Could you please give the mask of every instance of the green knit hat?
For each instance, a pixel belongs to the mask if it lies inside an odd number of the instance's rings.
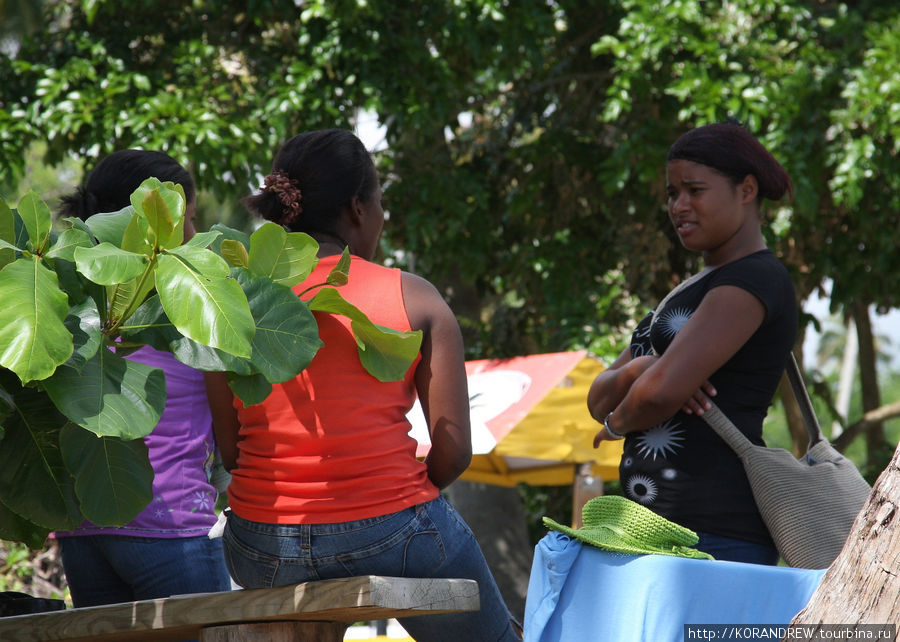
[[[606,550],[630,554],[656,554],[703,559],[714,559],[711,555],[693,548],[699,541],[695,532],[659,516],[647,508],[622,496],[607,495],[593,498],[584,505],[582,512],[583,527],[576,530],[562,525],[545,516],[542,521],[547,528],[560,531],[574,538]]]

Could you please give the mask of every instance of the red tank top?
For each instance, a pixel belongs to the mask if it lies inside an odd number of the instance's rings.
[[[238,399],[235,403],[241,424],[238,463],[228,490],[230,508],[244,519],[266,523],[291,524],[334,523],[382,516],[438,497],[438,489],[428,480],[424,463],[415,458],[416,442],[409,434],[410,426],[406,416],[415,399],[414,376],[420,357],[411,365],[403,381],[381,383],[362,368],[347,317],[315,312],[323,345],[307,369],[293,380],[275,386],[266,401],[246,408]],[[347,284],[337,290],[376,324],[399,330],[411,329],[402,296],[400,270],[380,266],[353,256]],[[307,280],[293,289],[299,294],[311,284],[322,284],[340,256],[324,257]],[[305,299],[313,297],[314,291],[304,294]]]

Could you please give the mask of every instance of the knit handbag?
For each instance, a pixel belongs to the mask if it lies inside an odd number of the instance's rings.
[[[758,508],[780,554],[789,566],[813,569],[827,568],[841,551],[855,519],[867,500],[870,488],[853,463],[840,454],[825,438],[817,421],[795,359],[792,353],[786,370],[810,437],[808,449],[804,457],[797,459],[787,450],[756,446],[714,405],[702,415],[711,428],[736,452],[744,467]]]

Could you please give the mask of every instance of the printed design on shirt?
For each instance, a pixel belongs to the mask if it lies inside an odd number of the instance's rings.
[[[209,510],[212,508],[212,504],[210,494],[202,491],[194,491],[194,495],[193,502],[195,505],[191,512],[195,512],[198,510]]]
[[[645,475],[638,474],[632,476],[626,481],[625,488],[626,492],[633,500],[645,505],[653,503],[658,495],[658,488],[656,482],[651,478]]]
[[[648,354],[652,354],[651,344],[649,339],[650,335],[651,325],[648,323],[643,329],[639,328],[634,331],[632,335],[632,341],[630,346],[632,358],[643,356]]]
[[[692,310],[686,307],[669,308],[662,313],[656,323],[660,328],[665,337],[670,339],[676,335],[690,319],[692,314]]]
[[[646,459],[651,458],[655,461],[658,457],[665,460],[668,455],[674,454],[677,448],[684,446],[680,442],[684,441],[684,430],[679,428],[680,422],[671,419],[640,433],[637,437],[637,450]]]

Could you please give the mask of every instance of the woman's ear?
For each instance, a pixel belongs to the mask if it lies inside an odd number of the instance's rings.
[[[756,201],[759,191],[758,182],[756,178],[753,174],[748,174],[738,186],[740,192],[742,204],[748,204]]]
[[[351,201],[350,206],[350,219],[353,225],[357,226],[362,224],[364,216],[363,204],[359,196],[354,196]]]

